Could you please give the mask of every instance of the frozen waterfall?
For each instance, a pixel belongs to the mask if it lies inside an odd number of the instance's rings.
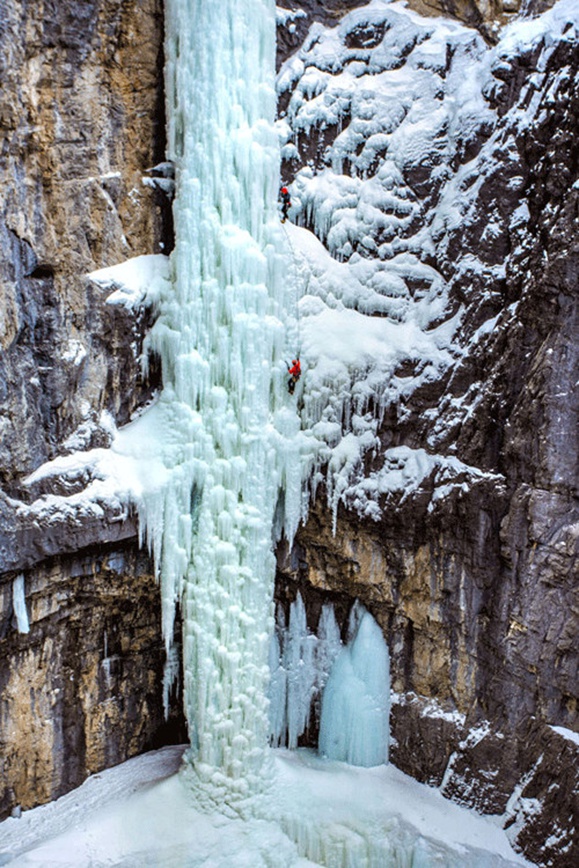
[[[162,358],[164,389],[153,411],[164,434],[162,483],[141,496],[141,519],[161,578],[164,632],[168,653],[167,680],[175,669],[172,643],[176,605],[182,605],[184,693],[191,743],[191,778],[203,798],[230,805],[263,791],[269,780],[269,741],[294,747],[308,725],[312,702],[316,702],[318,719],[322,692],[335,658],[351,660],[356,673],[346,680],[349,691],[356,682],[361,655],[382,659],[367,641],[341,653],[338,628],[330,608],[323,611],[317,638],[309,633],[301,597],[292,604],[287,631],[280,622],[271,645],[275,537],[283,530],[291,541],[302,512],[302,485],[307,469],[295,398],[287,393],[285,359],[294,352],[287,339],[295,334],[295,286],[283,278],[288,272],[287,246],[278,219],[279,144],[275,130],[275,5],[269,0],[228,1],[217,5],[197,0],[167,0],[166,83],[168,110],[168,154],[176,166],[175,249],[171,258],[171,284],[162,299],[160,315],[149,338],[149,348]],[[387,708],[379,722],[375,715],[366,721],[353,713],[352,722],[358,730],[366,722],[387,745]],[[379,749],[367,754],[339,757],[367,764],[385,759]],[[328,712],[324,731],[340,726],[338,712]],[[359,631],[367,638],[379,630],[363,621]],[[387,665],[373,673],[387,678]],[[273,679],[268,696],[269,666]],[[267,716],[271,701],[272,730]]]
[[[276,515],[290,537],[299,520],[301,479],[295,445],[300,423],[285,385],[286,326],[283,240],[276,208],[279,171],[279,147],[275,129],[275,6],[272,0],[226,0],[217,4],[196,0],[166,0],[166,84],[168,111],[168,154],[176,169],[175,229],[177,238],[171,261],[171,287],[162,300],[160,313],[147,347],[162,357],[164,389],[154,410],[164,430],[162,485],[141,497],[141,518],[162,584],[164,636],[170,651],[177,602],[182,605],[184,690],[191,745],[192,775],[206,797],[229,804],[261,791],[268,779],[267,681],[274,573],[272,529]]]
[[[451,868],[515,865],[501,831],[386,765],[388,744],[388,655],[380,629],[368,613],[355,605],[345,646],[332,607],[323,605],[314,635],[300,594],[273,622],[274,542],[283,529],[290,542],[306,507],[302,486],[316,464],[316,436],[301,430],[294,397],[287,395],[285,361],[294,353],[296,288],[283,278],[293,270],[276,211],[279,164],[275,119],[275,5],[269,0],[166,0],[166,79],[169,153],[176,167],[175,249],[171,259],[171,282],[160,278],[159,314],[147,345],[162,358],[164,388],[154,404],[116,436],[107,460],[124,461],[124,484],[138,506],[141,531],[153,553],[161,585],[167,661],[164,700],[168,707],[172,676],[179,670],[174,639],[176,606],[182,607],[184,697],[191,742],[183,772],[172,774],[182,758],[179,749],[169,748],[91,777],[80,789],[59,801],[63,813],[50,823],[51,804],[37,828],[22,817],[0,844],[0,863],[28,849],[36,865],[213,865],[217,868],[336,866]],[[307,751],[269,751],[268,740],[294,748],[310,725],[312,710],[320,724],[321,758]],[[24,580],[20,575],[13,583],[13,605],[19,631],[28,631]],[[332,759],[380,767],[354,769]],[[86,824],[78,817],[104,804]]]
[[[389,666],[389,654],[381,629],[371,615],[361,607],[353,607],[350,642],[340,652],[331,671],[323,696],[320,726],[319,747],[321,753],[328,758],[368,767],[388,762],[390,689]]]
[[[290,607],[287,623],[282,607],[278,606],[277,621],[270,648],[270,720],[272,745],[295,749],[303,735],[319,727],[319,751],[326,758],[366,767],[384,764],[388,761],[390,697],[389,653],[382,631],[370,613],[356,601],[350,612],[346,641],[343,645],[333,606],[328,602],[322,607],[316,631],[312,632],[308,627],[303,600],[299,592]]]

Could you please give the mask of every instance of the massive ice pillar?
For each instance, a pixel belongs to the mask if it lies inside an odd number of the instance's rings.
[[[299,504],[299,476],[289,470],[294,453],[290,441],[300,426],[285,385],[284,265],[277,207],[279,152],[275,127],[275,5],[273,0],[166,0],[166,86],[168,105],[168,155],[176,167],[175,227],[177,240],[172,258],[172,290],[164,299],[150,344],[162,357],[164,388],[154,412],[165,428],[164,463],[167,471],[155,494],[145,498],[142,516],[161,576],[166,640],[171,641],[176,600],[181,602],[184,622],[183,652],[185,701],[191,739],[191,761],[204,793],[227,804],[259,791],[267,779],[267,709],[268,651],[275,563],[272,547],[272,530],[281,488],[287,489],[290,477],[297,481],[292,503]],[[298,523],[285,509],[286,521]]]

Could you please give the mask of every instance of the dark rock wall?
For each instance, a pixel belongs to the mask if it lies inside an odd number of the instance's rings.
[[[502,814],[514,843],[538,864],[572,867],[579,859],[579,843],[576,838],[578,733],[578,551],[577,494],[579,403],[575,386],[579,364],[578,280],[579,262],[579,157],[573,133],[579,123],[579,43],[572,29],[543,63],[543,44],[496,67],[487,98],[499,117],[493,130],[481,127],[477,140],[457,144],[458,165],[476,158],[486,142],[492,142],[492,158],[480,162],[482,181],[464,223],[436,238],[436,253],[429,260],[451,288],[449,313],[465,306],[460,335],[463,356],[444,375],[400,405],[388,408],[379,434],[384,448],[401,445],[454,456],[495,476],[451,491],[433,501],[434,481],[428,478],[415,493],[383,498],[381,521],[360,520],[353,509],[340,508],[335,536],[331,533],[332,515],[321,491],[306,526],[299,530],[293,550],[279,549],[278,595],[282,600],[289,587],[299,587],[308,605],[308,587],[359,597],[382,624],[391,649],[394,698],[392,761],[416,778],[441,787],[443,794],[483,812]],[[331,165],[327,150],[338,131],[313,126],[308,141],[297,142],[301,157],[316,170]],[[433,166],[423,165],[406,176],[409,187],[431,207],[439,192],[429,176]],[[479,273],[460,274],[460,263],[471,253],[484,264]],[[523,200],[530,216],[525,227],[517,226],[511,217]],[[535,100],[531,122],[519,125],[517,116]],[[499,326],[481,336],[476,330],[495,315]],[[506,262],[505,278],[493,278],[492,268]],[[302,164],[286,164],[284,178],[290,179]],[[455,410],[466,395],[469,412]],[[497,231],[485,232],[490,221]]]
[[[121,425],[149,395],[156,382],[141,378],[138,356],[149,313],[141,311],[135,319],[122,307],[105,305],[107,291],[86,280],[86,273],[140,254],[163,252],[170,242],[167,201],[141,179],[165,155],[162,0],[96,0],[64,3],[3,1],[0,12],[0,437],[0,783],[0,817],[20,803],[25,808],[57,797],[93,773],[171,738],[185,739],[182,714],[175,727],[164,724],[162,686],[164,650],[160,637],[160,595],[146,558],[135,549],[136,524],[125,506],[104,504],[90,513],[72,509],[49,520],[28,514],[25,503],[42,492],[22,485],[27,474],[56,455],[108,444],[110,434],[101,414],[106,411]],[[28,635],[17,632],[12,601],[13,579],[23,573],[31,626]],[[76,491],[88,480],[78,479]]]
[[[181,743],[187,738],[177,687],[171,696],[171,713],[165,721],[163,705],[163,672],[164,648],[160,633],[160,614],[157,584],[150,571],[149,560],[134,547],[103,546],[65,558],[54,558],[23,574],[30,631],[19,633],[13,598],[14,576],[4,574],[0,581],[0,692],[0,765],[1,773],[0,816],[6,816],[17,804],[26,809],[53,799],[81,784],[86,777],[137,754],[170,742]]]

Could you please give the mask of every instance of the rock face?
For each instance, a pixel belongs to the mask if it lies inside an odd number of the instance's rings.
[[[483,90],[491,115],[451,138],[443,125],[426,160],[415,158],[409,133],[400,183],[400,202],[420,201],[420,211],[411,224],[401,211],[397,252],[410,251],[441,275],[450,295],[441,323],[462,310],[456,361],[413,390],[416,363],[394,372],[408,383],[402,397],[385,407],[377,433],[383,451],[366,453],[358,479],[370,479],[384,460],[384,451],[401,448],[454,457],[484,472],[474,484],[460,477],[445,485],[435,472],[426,473],[417,487],[382,494],[372,520],[363,516],[362,485],[351,483],[342,496],[332,532],[333,491],[319,493],[306,526],[299,530],[292,553],[280,548],[278,594],[282,600],[299,588],[308,606],[308,587],[359,597],[383,627],[391,648],[394,699],[391,758],[399,767],[462,803],[502,817],[515,845],[537,864],[573,866],[579,857],[574,821],[579,720],[577,702],[577,455],[578,399],[574,388],[578,367],[577,275],[579,270],[577,159],[571,133],[578,123],[579,40],[570,23],[552,52],[544,39],[514,55],[499,50]],[[337,237],[337,257],[394,260],[392,240],[370,230],[361,242],[335,219],[328,231],[315,178],[347,175],[368,186],[394,150],[397,120],[385,131],[383,151],[364,163],[363,145],[376,130],[360,135],[369,118],[335,79],[348,63],[360,79],[364,64],[378,74],[385,68],[370,56],[389,28],[359,12],[352,30],[343,29],[344,67],[334,55],[316,79],[316,43],[310,38],[290,71],[281,73],[281,104],[293,134],[283,169],[286,183],[295,177],[296,211],[293,218],[332,241]],[[334,204],[345,215],[364,213],[346,198]],[[400,69],[418,43],[404,33],[408,47],[396,61]],[[450,144],[454,154],[440,173],[441,152]],[[440,100],[452,71],[441,72]],[[407,298],[423,290],[406,280]],[[316,121],[316,99],[325,103]],[[462,217],[449,217],[455,205]],[[309,604],[319,609],[318,595]]]
[[[80,784],[89,775],[151,748],[187,739],[178,695],[165,698],[174,707],[166,721],[164,716],[163,677],[164,650],[160,634],[160,616],[157,585],[145,556],[133,548],[103,545],[67,558],[53,558],[23,575],[29,632],[25,632],[18,600],[18,580],[4,576],[0,585],[0,647],[2,651],[0,729],[0,763],[3,785],[0,810],[3,817],[18,805],[25,809],[55,798]]]
[[[577,519],[577,287],[579,263],[576,129],[579,121],[577,34],[572,28],[553,44],[536,40],[528,50],[496,56],[485,82],[486,115],[451,134],[443,122],[426,160],[405,154],[399,200],[388,215],[399,229],[332,252],[339,258],[389,261],[389,243],[408,244],[421,231],[420,264],[435,272],[448,290],[436,327],[460,314],[455,358],[411,389],[421,359],[405,359],[391,376],[409,389],[385,407],[374,433],[379,446],[362,456],[360,478],[370,478],[391,448],[452,457],[481,472],[473,477],[433,465],[413,491],[383,493],[369,518],[349,490],[327,504],[323,485],[292,550],[279,547],[278,599],[286,603],[301,589],[313,630],[323,601],[332,598],[343,624],[353,598],[360,598],[383,628],[391,649],[394,697],[391,758],[399,767],[462,803],[502,816],[515,844],[537,863],[568,868],[578,862],[573,798],[577,751]],[[90,515],[69,510],[41,524],[27,507],[33,498],[82,491],[86,478],[26,486],[27,474],[54,456],[108,444],[112,420],[121,425],[152,395],[157,374],[143,378],[138,360],[151,312],[106,305],[107,290],[87,279],[86,273],[140,254],[167,251],[172,241],[167,199],[141,179],[164,155],[161,0],[56,4],[7,1],[0,24],[0,171],[4,193],[0,206],[0,483],[0,686],[0,748],[4,784],[0,815],[57,797],[92,773],[150,747],[184,737],[179,698],[172,695],[169,724],[164,723],[158,591],[147,558],[136,549],[136,521],[126,504],[102,503]],[[378,147],[361,172],[356,165],[370,136],[341,136],[357,118],[350,103],[335,123],[292,128],[296,146],[284,163],[284,177],[293,178],[306,166],[313,177],[340,161],[341,177],[377,177],[386,155]],[[279,62],[301,47],[311,24],[332,25],[363,2],[289,2],[280,18]],[[469,0],[415,0],[409,6],[421,13],[454,15],[496,42],[497,28],[520,4]],[[388,30],[361,17],[345,38],[356,75]],[[442,101],[454,63],[451,49],[436,69],[435,99]],[[409,276],[399,297],[418,304],[429,286]],[[282,87],[280,105],[289,126],[288,105],[302,84],[298,74]],[[420,42],[409,35],[390,68],[401,70]],[[484,44],[476,31],[465,37],[466,52],[478,58]],[[300,222],[315,229],[315,202]],[[535,13],[553,4],[536,0],[523,5]],[[441,206],[462,204],[458,220]]]
[[[169,203],[162,194],[142,182],[148,170],[164,157],[163,24],[161,0],[74,2],[65,4],[6,1],[0,16],[0,174],[2,189],[0,208],[0,527],[1,671],[0,751],[2,767],[1,817],[18,804],[28,807],[53,798],[80,783],[87,774],[121,761],[167,738],[183,738],[183,726],[164,736],[162,681],[164,653],[160,637],[159,594],[146,559],[134,550],[135,523],[126,509],[104,504],[88,517],[70,513],[42,523],[26,512],[26,503],[39,494],[23,485],[26,475],[47,459],[109,442],[112,419],[124,423],[155,386],[155,371],[146,382],[140,372],[139,353],[148,313],[132,318],[122,307],[105,305],[106,291],[86,279],[86,273],[139,254],[163,251],[170,243]],[[23,574],[31,633],[18,634],[11,592],[16,576]],[[87,481],[79,477],[74,484],[79,491]]]
[[[408,0],[407,6],[424,16],[447,16],[463,22],[470,26],[478,29],[488,41],[495,42],[500,25],[505,24],[515,13],[538,14],[552,6],[555,0]],[[279,15],[278,48],[278,61],[279,65],[301,46],[310,26],[315,22],[330,26],[334,26],[346,12],[354,8],[366,5],[366,0],[293,0],[284,0],[282,10]],[[286,10],[291,13],[288,17]]]
[[[0,329],[2,400],[2,484],[9,493],[17,478],[50,457],[79,426],[97,422],[103,408],[125,420],[138,401],[136,354],[128,334],[103,309],[103,300],[87,290],[85,273],[142,253],[156,252],[165,240],[160,206],[154,191],[142,184],[143,174],[164,156],[164,121],[162,79],[162,3],[158,1],[68,3],[64,11],[54,3],[8,2],[4,3],[0,33],[0,73],[3,83],[0,107],[2,202],[0,213],[0,273],[1,311]]]

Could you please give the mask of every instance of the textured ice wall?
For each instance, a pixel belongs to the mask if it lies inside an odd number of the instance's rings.
[[[140,497],[140,519],[156,561],[162,585],[164,634],[170,650],[177,600],[182,604],[184,625],[183,650],[185,706],[190,729],[193,775],[204,798],[229,804],[259,791],[267,782],[267,708],[268,652],[275,562],[271,543],[275,515],[291,537],[299,519],[301,478],[294,439],[300,425],[285,385],[285,294],[283,245],[276,208],[280,153],[275,128],[275,6],[272,0],[227,0],[218,4],[195,0],[168,0],[166,7],[166,86],[168,105],[168,155],[176,164],[175,241],[170,289],[161,298],[159,317],[148,344],[162,359],[164,389],[155,408],[141,421],[162,444],[157,487],[147,486]]]
[[[389,741],[390,682],[389,675],[389,654],[381,629],[371,615],[361,606],[356,606],[352,612],[351,636],[347,646],[342,649],[333,666],[323,695],[319,742],[320,753],[328,758],[367,767],[383,764],[388,761]]]
[[[308,629],[304,603],[299,593],[291,606],[287,625],[282,608],[278,608],[276,628],[271,640],[270,653],[271,678],[269,691],[270,699],[270,710],[271,742],[275,747],[286,746],[294,750],[298,745],[300,736],[309,728],[313,704],[319,710],[322,694],[333,665],[342,647],[339,629],[332,604],[325,604],[321,611],[316,635]]]
[[[310,729],[313,711],[314,721],[319,721],[319,752],[327,758],[361,766],[380,765],[388,761],[390,696],[389,653],[382,631],[372,616],[356,601],[349,617],[347,643],[343,646],[333,607],[327,603],[322,609],[315,634],[308,628],[304,603],[299,593],[290,608],[287,623],[282,608],[278,608],[276,629],[270,645],[270,720],[272,745],[293,749],[298,746],[300,737]]]

